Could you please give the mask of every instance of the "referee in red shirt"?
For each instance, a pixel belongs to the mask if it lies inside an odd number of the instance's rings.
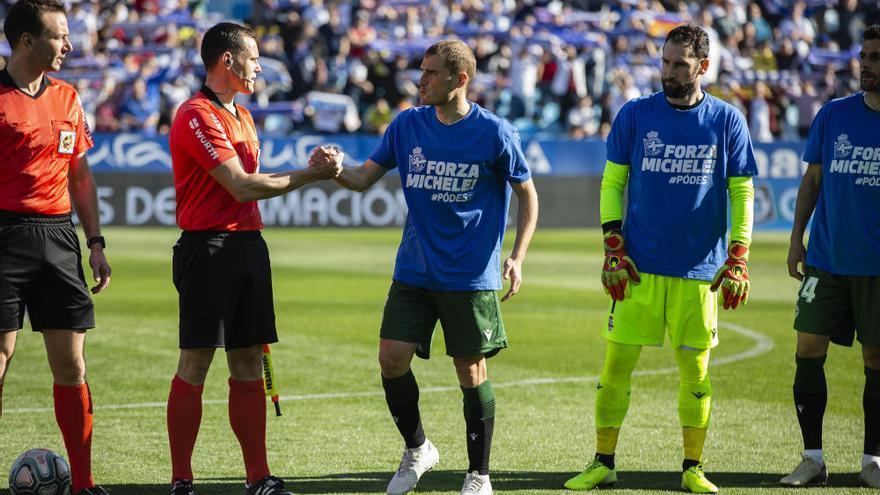
[[[266,452],[266,405],[262,377],[262,346],[277,341],[268,250],[259,230],[263,227],[256,200],[282,195],[303,185],[337,176],[341,170],[342,154],[332,162],[288,173],[259,174],[259,144],[253,119],[245,107],[234,103],[236,93],[253,94],[255,78],[261,71],[255,33],[245,26],[223,22],[208,30],[201,43],[201,56],[208,72],[204,87],[178,109],[169,136],[177,200],[177,221],[183,232],[173,251],[173,281],[179,293],[180,318],[179,322],[180,354],[176,376],[172,380],[167,409],[167,421],[172,463],[172,495],[193,495],[191,458],[200,423],[203,385],[216,348],[225,347],[229,373],[229,420],[243,452],[247,480],[246,495],[289,495],[282,480],[269,474]]]
[[[85,376],[84,343],[86,330],[95,326],[93,305],[82,269],[79,239],[71,220],[71,199],[88,240],[89,262],[97,285],[90,291],[96,295],[109,285],[111,270],[103,252],[104,240],[100,232],[95,184],[86,159],[86,152],[93,144],[78,95],[72,86],[45,74],[60,69],[66,55],[72,50],[64,7],[57,0],[21,0],[8,9],[4,30],[12,51],[6,70],[0,71],[0,160],[0,397],[3,382],[26,311],[34,331],[42,333],[53,378],[55,415],[65,443],[71,469],[72,493],[76,495],[101,495],[107,492],[94,484],[91,470],[92,402]]]

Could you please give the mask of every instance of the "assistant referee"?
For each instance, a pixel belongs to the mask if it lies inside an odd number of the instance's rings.
[[[94,484],[91,471],[92,399],[85,377],[84,343],[86,330],[95,327],[94,309],[82,268],[79,239],[71,220],[71,199],[88,240],[89,262],[97,285],[90,291],[96,295],[109,285],[111,270],[103,252],[105,244],[101,237],[95,184],[86,159],[86,152],[93,144],[78,95],[72,86],[45,73],[60,70],[66,54],[72,51],[64,6],[56,0],[21,0],[9,8],[4,24],[4,30],[12,51],[6,70],[0,71],[0,148],[4,156],[0,163],[0,391],[26,311],[34,331],[42,333],[54,382],[54,409],[70,461],[73,495],[103,495],[106,490]]]

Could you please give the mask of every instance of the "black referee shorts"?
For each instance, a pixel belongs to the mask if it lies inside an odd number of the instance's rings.
[[[184,231],[173,249],[173,282],[179,294],[179,345],[181,349],[223,347],[227,350],[277,342],[270,264],[267,246],[259,231],[239,232],[194,232]]]
[[[88,329],[95,327],[94,308],[85,280],[81,264],[81,255],[78,236],[69,215],[50,215],[22,214],[0,210],[0,330],[16,330],[22,328],[26,309],[34,331],[41,331],[47,329]]]

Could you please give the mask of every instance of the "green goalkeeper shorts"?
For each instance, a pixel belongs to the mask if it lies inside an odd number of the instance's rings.
[[[499,301],[495,291],[437,291],[424,289],[393,281],[386,301],[380,333],[380,338],[417,344],[416,355],[424,359],[429,359],[434,330],[438,319],[442,326],[447,355],[454,357],[468,357],[483,354],[487,359],[507,347],[508,342],[501,316]]]
[[[715,347],[718,342],[717,331],[718,309],[717,294],[709,290],[711,282],[643,273],[640,284],[631,286],[631,296],[614,304],[613,312],[609,311],[608,323],[602,334],[605,339],[616,343],[634,345],[663,346],[667,329],[670,343],[675,348],[707,349]]]
[[[808,265],[805,270],[805,276],[798,293],[794,324],[794,328],[798,331],[830,337],[831,341],[839,345],[851,346],[857,333],[857,340],[863,345],[876,346],[880,345],[880,276],[857,276],[835,275]]]

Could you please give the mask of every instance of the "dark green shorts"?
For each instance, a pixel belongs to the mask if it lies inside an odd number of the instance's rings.
[[[830,336],[832,342],[845,346],[851,346],[856,334],[859,342],[864,345],[875,346],[880,345],[880,276],[857,276],[835,275],[811,266],[807,266],[803,283],[799,289],[794,326],[797,331],[820,335]]]
[[[508,342],[501,316],[498,298],[494,291],[440,291],[428,290],[393,281],[384,310],[380,338],[417,344],[416,355],[428,360],[434,331],[438,318],[442,326],[447,355],[454,357],[468,357],[482,354],[489,358],[507,346]]]

